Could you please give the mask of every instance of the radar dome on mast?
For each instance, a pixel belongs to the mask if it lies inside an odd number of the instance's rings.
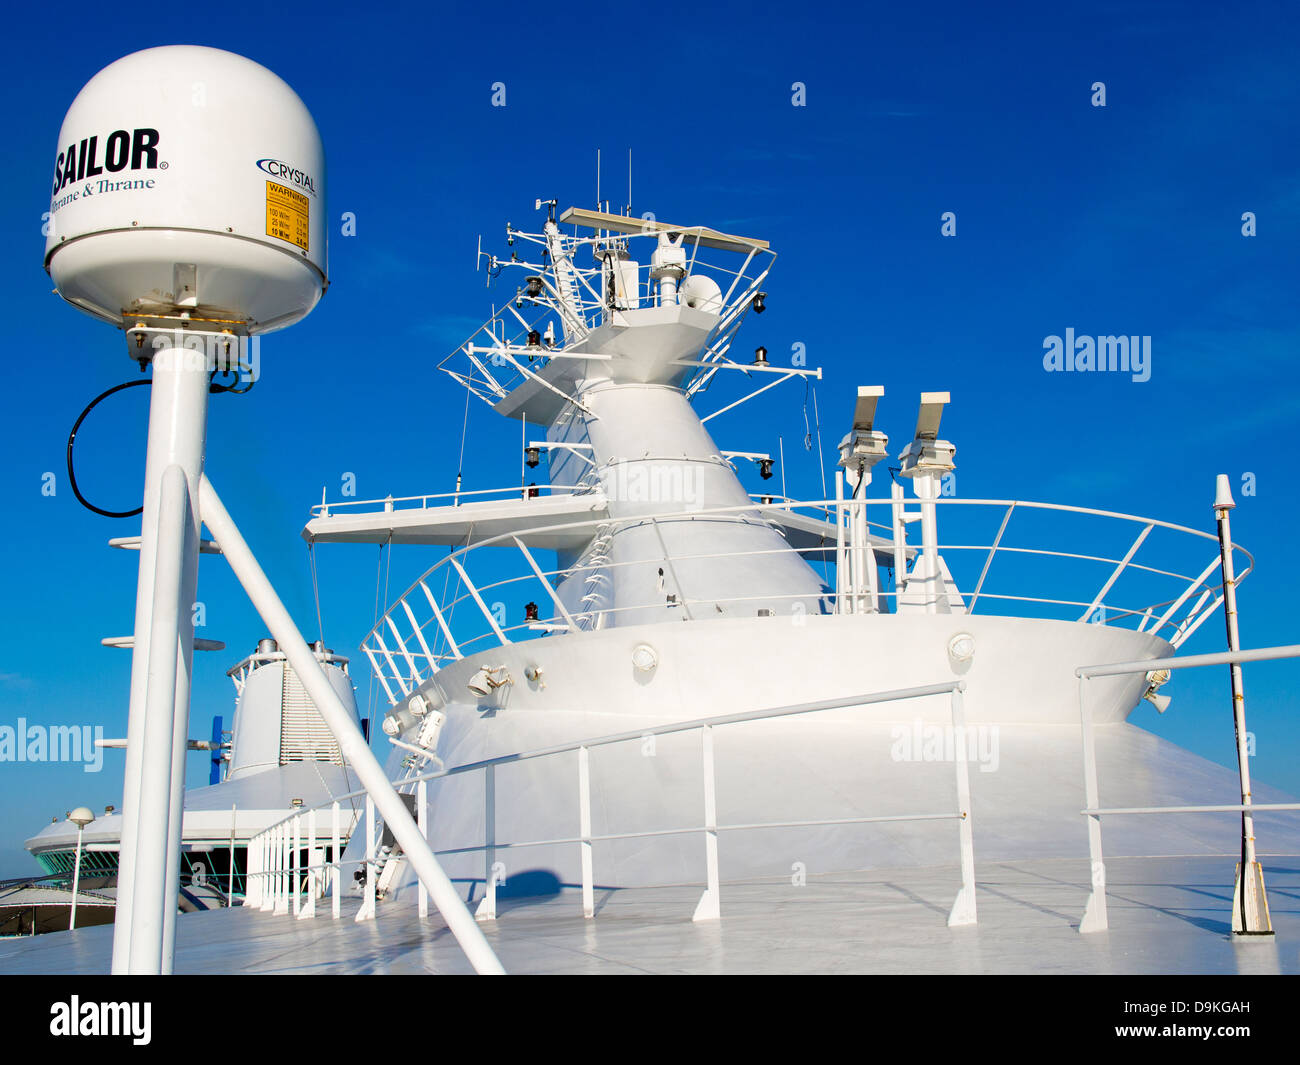
[[[182,318],[252,335],[283,328],[309,314],[327,285],[324,152],[318,130],[306,106],[283,80],[255,62],[227,51],[197,46],[165,46],[137,52],[110,64],[87,83],[69,108],[58,139],[44,264],[62,298],[96,317],[124,328],[143,318]]]

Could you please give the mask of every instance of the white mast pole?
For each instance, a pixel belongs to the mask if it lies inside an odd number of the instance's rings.
[[[173,927],[178,885],[167,880],[169,868],[179,875],[180,811],[175,784],[183,779],[188,720],[193,633],[191,612],[198,564],[197,490],[203,464],[209,377],[204,353],[181,347],[165,347],[154,355],[137,589],[123,801],[123,820],[112,965],[112,973],[159,973],[170,970],[170,939],[165,947],[162,939]],[[153,653],[154,633],[170,645]],[[160,591],[164,616],[156,616]],[[165,572],[164,588],[157,587]]]

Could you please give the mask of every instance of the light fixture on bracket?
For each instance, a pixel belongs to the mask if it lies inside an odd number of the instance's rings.
[[[540,448],[536,446],[530,446],[525,449],[526,461],[529,468],[536,468],[540,462]]]
[[[770,458],[763,458],[758,460],[760,475],[764,480],[772,479],[773,474],[773,467],[774,461]]]
[[[493,693],[496,689],[514,683],[507,668],[503,666],[482,666],[471,678],[467,683],[467,687],[471,694],[477,697],[484,697]]]
[[[755,312],[761,314],[766,310],[765,303],[767,293],[759,291],[755,296],[753,300],[753,308]]]
[[[768,355],[768,351],[765,346],[761,345],[755,349],[755,353],[752,365],[762,367],[769,366]]]
[[[531,299],[536,299],[541,295],[543,287],[542,277],[534,275],[526,278],[525,291],[525,295]]]
[[[1145,678],[1148,685],[1141,698],[1153,704],[1159,714],[1163,714],[1169,707],[1172,701],[1170,696],[1158,694],[1158,689],[1170,680],[1172,673],[1167,669],[1148,671]]]

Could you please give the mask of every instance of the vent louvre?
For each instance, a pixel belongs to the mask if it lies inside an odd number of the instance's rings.
[[[280,765],[304,761],[320,761],[342,766],[343,759],[339,745],[320,715],[297,675],[288,662],[284,662],[282,676]]]

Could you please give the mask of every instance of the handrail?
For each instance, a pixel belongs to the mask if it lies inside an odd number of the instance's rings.
[[[958,821],[962,885],[949,916],[949,925],[976,923],[973,841],[963,702],[966,681],[959,679],[926,685],[673,722],[517,752],[421,773],[410,773],[391,782],[396,788],[415,789],[418,821],[427,835],[427,782],[478,771],[485,774],[488,814],[483,845],[436,850],[437,855],[485,852],[485,895],[476,915],[480,920],[496,918],[493,860],[497,849],[580,844],[582,851],[584,916],[594,917],[591,847],[596,842],[698,833],[706,836],[706,889],[695,911],[695,920],[715,919],[719,916],[720,880],[717,853],[717,832],[948,819]],[[854,709],[883,703],[948,694],[955,733],[957,810],[812,820],[718,824],[714,800],[713,728],[837,709]],[[375,839],[375,809],[367,792],[359,791],[293,811],[249,840],[248,904],[301,917],[315,917],[315,900],[329,881],[334,919],[340,917],[340,886],[342,866],[366,866],[365,899],[356,920],[372,919],[376,913],[376,881],[381,863]],[[661,829],[597,834],[591,833],[589,757],[592,750],[645,738],[699,730],[702,737],[706,796],[704,824]],[[579,754],[581,835],[544,840],[502,841],[495,840],[495,771],[498,766],[572,753]],[[341,860],[338,813],[341,801],[367,793],[365,821],[367,836],[365,858]],[[316,830],[316,813],[328,806],[332,809],[333,861],[299,866],[302,818],[308,818],[309,850],[323,837]],[[419,903],[421,916],[427,915],[427,897],[421,884]],[[303,872],[308,873],[306,904],[303,899]]]
[[[1101,807],[1099,794],[1094,729],[1087,691],[1088,681],[1100,678],[1219,665],[1300,658],[1300,644],[1146,660],[1095,664],[1076,668],[1075,675],[1078,679],[1085,801],[1085,807],[1080,812],[1087,820],[1091,869],[1091,888],[1078,931],[1084,934],[1108,930],[1105,864],[1101,833],[1102,816],[1240,812],[1300,812],[1300,803],[1264,803],[1218,804],[1148,807]],[[1243,791],[1243,798],[1249,798],[1249,791]]]
[[[1137,630],[1164,637],[1177,648],[1221,605],[1207,581],[1213,564],[1196,575],[1146,563],[1135,556],[1154,530],[1161,529],[1218,544],[1214,534],[1165,521],[1093,508],[1020,500],[959,499],[940,497],[935,505],[1006,508],[991,547],[976,543],[938,543],[938,550],[950,556],[966,552],[986,554],[974,590],[960,610],[971,614],[978,602],[1017,603],[1038,607],[1082,610],[1082,616],[1062,619],[1113,623],[1137,619]],[[565,569],[542,570],[527,551],[527,533],[512,530],[453,550],[432,566],[391,604],[361,643],[391,703],[403,698],[444,664],[476,652],[486,639],[508,644],[513,634],[578,630],[590,626],[596,614],[611,618],[666,605],[658,601],[607,606],[597,604],[582,611],[565,609],[555,583],[595,566],[602,572],[665,562],[659,555],[615,561],[607,558]],[[1079,515],[1137,524],[1141,530],[1123,557],[1027,547],[1003,542],[1013,516],[1037,511]],[[994,556],[1050,558],[1113,567],[1107,579],[1090,599],[1030,595],[985,589]],[[545,526],[547,531],[589,530],[594,537],[613,528],[660,527],[661,523],[705,518],[772,524],[770,515],[801,510],[824,514],[867,512],[869,506],[898,506],[896,499],[873,500],[779,501],[616,518],[606,516]],[[537,580],[563,620],[506,625],[488,609],[487,595],[526,586]],[[527,569],[478,586],[464,566],[470,551],[509,545],[522,553]],[[1106,602],[1122,574],[1133,572],[1176,582],[1183,592],[1139,607]],[[796,548],[786,546],[731,552],[706,551],[670,557],[669,563],[797,553],[809,561],[829,562],[831,550],[840,551],[836,539],[828,535],[823,545]],[[730,603],[822,599],[833,613],[843,612],[836,605],[847,595],[849,604],[864,598],[864,591],[845,590],[846,574],[837,574],[837,588],[824,591],[712,597]],[[454,641],[446,617],[461,602],[473,603],[487,630]],[[456,571],[458,592],[440,608],[428,582],[447,566]],[[904,592],[897,578],[892,592],[876,588],[871,598],[883,605],[891,600],[916,610],[916,592]],[[436,616],[419,622],[410,608],[412,601],[423,612],[418,587]],[[683,614],[699,600],[675,581]],[[1254,557],[1236,544],[1247,561],[1237,578],[1238,584],[1254,570]],[[424,640],[425,631],[436,619],[443,639]],[[869,551],[885,551],[888,544],[870,543]],[[1204,593],[1183,611],[1184,606],[1196,591]]]

